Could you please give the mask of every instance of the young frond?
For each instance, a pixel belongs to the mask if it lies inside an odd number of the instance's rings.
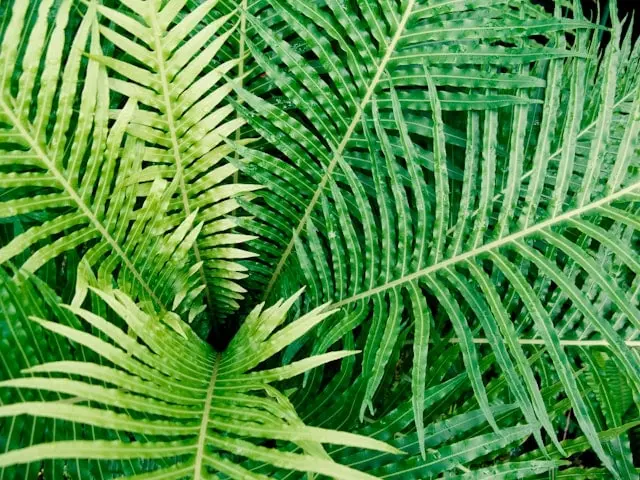
[[[193,240],[187,233],[195,227],[193,217],[170,225],[164,221],[173,188],[160,179],[147,189],[143,203],[139,202],[137,180],[142,174],[143,142],[125,135],[138,110],[136,102],[131,99],[109,122],[109,89],[106,69],[93,59],[84,57],[85,50],[93,56],[102,54],[98,36],[98,20],[95,5],[88,6],[67,45],[65,41],[65,28],[70,20],[76,21],[71,1],[64,1],[58,7],[44,1],[37,7],[27,2],[16,2],[7,14],[3,30],[3,47],[0,51],[2,74],[0,97],[0,187],[2,191],[0,218],[23,218],[24,231],[0,248],[0,264],[15,263],[20,275],[37,272],[46,263],[74,249],[82,249],[84,262],[91,268],[96,267],[103,283],[110,286],[114,270],[121,286],[133,295],[166,310],[177,309],[169,303],[179,294],[184,298],[198,284],[184,261]],[[180,311],[196,313],[201,309],[202,300],[193,295],[180,306]],[[162,270],[164,283],[153,284],[148,280]],[[148,257],[155,257],[157,262],[149,264]],[[27,43],[24,53],[18,46]]]

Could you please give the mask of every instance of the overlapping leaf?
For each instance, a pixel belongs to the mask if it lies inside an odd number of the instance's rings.
[[[557,3],[553,16],[526,1],[450,0],[444,1],[136,0],[108,3],[44,0],[1,5],[0,217],[12,227],[0,230],[0,260],[19,274],[12,280],[0,269],[3,386],[0,410],[0,475],[156,478],[303,478],[306,471],[339,478],[487,478],[520,478],[552,473],[557,478],[636,478],[631,430],[638,427],[640,360],[635,352],[640,324],[638,289],[640,45],[623,32],[612,1],[610,39],[601,53],[601,36],[581,14],[578,1]],[[288,297],[306,283],[309,294],[252,311],[224,354],[217,354],[186,324],[203,312],[202,291],[216,319],[238,308],[247,268],[249,299]],[[32,271],[49,280],[52,262],[61,266],[78,291],[65,309]],[[588,449],[595,452],[604,469],[565,466]],[[248,146],[239,133],[246,121],[264,140]],[[257,186],[238,183],[238,168],[266,189],[248,195]],[[256,217],[250,220],[231,217],[240,203]],[[239,244],[247,241],[259,257],[251,261]],[[268,384],[285,379],[286,396]],[[73,284],[57,287],[69,299]]]
[[[141,158],[144,164],[140,178],[143,191],[154,178],[161,177],[176,183],[177,187],[168,210],[174,214],[164,220],[176,224],[197,211],[196,220],[204,224],[193,249],[197,262],[202,262],[198,268],[208,305],[219,316],[234,310],[244,290],[237,281],[246,276],[236,260],[253,256],[239,246],[251,237],[233,232],[237,220],[230,214],[239,207],[234,197],[254,189],[256,185],[245,185],[230,181],[237,168],[223,160],[232,150],[224,141],[228,136],[233,138],[245,121],[236,116],[225,99],[232,90],[225,76],[236,72],[239,58],[218,63],[218,53],[234,30],[235,11],[207,24],[202,23],[217,2],[209,0],[191,9],[185,9],[185,1],[131,1],[123,2],[123,7],[116,10],[105,6],[97,7],[104,23],[100,30],[105,42],[115,44],[116,52],[112,55],[99,57],[99,62],[110,69],[109,87],[114,91],[138,102],[141,106],[133,115],[128,132],[145,143]],[[111,115],[120,115],[119,110],[112,110]]]
[[[524,7],[518,16],[510,8],[491,2],[404,3],[398,12],[389,1],[359,6],[329,1],[315,7],[276,1],[273,7],[299,37],[303,53],[297,51],[290,36],[280,38],[254,18],[249,17],[264,41],[264,48],[250,47],[256,60],[290,103],[283,109],[240,90],[249,121],[279,150],[281,156],[239,148],[246,159],[246,173],[270,189],[251,208],[259,221],[250,227],[261,237],[262,264],[254,269],[265,272],[266,295],[309,284],[308,308],[329,301],[342,312],[310,341],[312,352],[320,354],[350,331],[360,334],[363,350],[360,416],[373,407],[402,335],[413,324],[413,395],[417,431],[423,432],[421,405],[434,316],[449,319],[479,405],[496,433],[501,430],[493,417],[473,332],[487,338],[519,408],[531,426],[539,446],[544,449],[543,429],[562,452],[553,419],[543,401],[536,375],[529,365],[523,341],[537,336],[548,350],[555,371],[582,431],[604,465],[617,477],[618,471],[601,443],[587,403],[580,395],[572,356],[563,343],[577,323],[584,332],[575,341],[594,339],[608,345],[637,392],[640,364],[626,343],[640,328],[637,291],[638,135],[638,64],[621,58],[621,27],[612,3],[612,39],[599,63],[592,55],[589,29],[567,38],[561,31],[585,25],[576,2],[571,20]],[[496,78],[471,81],[473,65]],[[458,94],[469,113],[451,115]],[[495,28],[484,29],[479,18],[501,17]],[[521,31],[547,36],[546,46],[538,45]],[[399,67],[412,69],[412,85],[398,73]],[[598,91],[589,105],[584,100],[587,87]],[[447,70],[451,62],[466,65],[462,72]],[[464,78],[459,85],[445,79],[457,73]],[[460,143],[450,131],[467,130]],[[515,84],[500,83],[511,75],[519,76]],[[306,388],[317,388],[323,382],[311,379]],[[276,215],[273,204],[287,216]]]
[[[15,262],[21,272],[34,273],[49,261],[74,249],[81,250],[85,266],[97,268],[101,282],[110,286],[114,273],[122,289],[161,308],[192,312],[192,317],[200,311],[202,302],[196,289],[198,280],[189,269],[189,250],[197,231],[193,216],[171,224],[164,221],[174,187],[158,180],[148,188],[143,202],[139,202],[137,186],[141,173],[142,142],[125,134],[138,109],[135,100],[128,101],[112,122],[108,121],[109,89],[106,69],[94,60],[85,58],[84,51],[94,56],[100,55],[96,6],[92,3],[80,15],[71,0],[60,2],[14,2],[3,19],[1,60],[2,70],[0,100],[0,218],[25,217],[25,231],[0,247],[0,263]],[[161,274],[164,282],[152,284],[147,280]],[[176,294],[181,302],[170,305]]]

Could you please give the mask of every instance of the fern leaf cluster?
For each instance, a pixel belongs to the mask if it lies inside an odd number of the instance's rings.
[[[0,6],[0,479],[208,479],[639,478],[640,308],[640,42],[634,36],[634,17],[621,15],[615,0],[593,15],[578,1],[555,1],[546,9],[529,0],[89,0],[6,0]]]

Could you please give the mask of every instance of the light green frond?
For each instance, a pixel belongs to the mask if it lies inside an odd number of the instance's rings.
[[[198,278],[192,278],[184,262],[192,239],[185,234],[194,227],[193,219],[187,219],[181,226],[164,224],[163,217],[170,205],[165,195],[173,189],[163,181],[154,182],[143,204],[137,203],[136,178],[142,169],[143,143],[125,134],[138,110],[136,101],[129,101],[110,123],[108,112],[108,81],[106,69],[94,60],[85,58],[84,51],[95,57],[102,53],[98,37],[98,20],[95,4],[87,6],[81,17],[70,0],[55,5],[51,2],[15,2],[7,15],[3,30],[3,46],[0,52],[3,88],[0,92],[0,142],[3,197],[0,206],[0,218],[30,215],[26,230],[0,247],[0,263],[13,262],[23,275],[36,272],[49,262],[75,249],[83,252],[83,261],[97,269],[101,281],[110,285],[114,271],[120,287],[131,294],[160,308],[171,309],[170,300],[182,291],[194,291]],[[200,308],[201,300],[195,297],[173,307],[183,312]],[[79,23],[66,45],[65,29],[69,22]],[[165,282],[154,284],[147,280],[162,269]],[[21,44],[27,45],[23,54],[14,48]],[[158,263],[148,264],[148,256],[155,256]],[[42,60],[44,68],[37,67]]]
[[[54,353],[45,358],[58,360],[34,366],[29,358],[23,371],[33,376],[21,377],[10,373],[0,384],[4,397],[0,412],[4,424],[29,418],[28,424],[46,421],[60,422],[61,426],[79,424],[102,433],[95,439],[50,436],[46,431],[27,439],[14,438],[0,456],[0,467],[5,468],[46,460],[78,459],[94,461],[91,476],[114,461],[121,461],[126,478],[163,478],[164,474],[181,472],[195,479],[208,477],[210,469],[226,473],[232,478],[247,478],[248,473],[238,462],[243,458],[264,462],[285,470],[314,472],[342,479],[375,478],[336,463],[322,450],[322,443],[400,453],[395,449],[376,439],[304,425],[291,405],[268,384],[302,373],[306,370],[353,353],[339,352],[314,357],[277,369],[250,371],[278,351],[279,338],[286,336],[284,347],[327,316],[318,311],[275,332],[293,302],[280,302],[264,312],[257,310],[246,324],[265,333],[252,346],[257,360],[246,363],[246,352],[233,346],[224,354],[216,353],[179,319],[182,336],[163,324],[162,317],[146,313],[128,296],[117,290],[91,290],[127,328],[123,330],[116,323],[79,307],[65,306],[75,317],[65,314],[72,324],[22,316],[14,322],[11,315],[1,325],[6,328],[16,325],[51,332],[57,340],[70,341],[78,348],[92,353],[85,362],[69,361]],[[272,439],[300,446],[304,453],[291,453],[261,445],[262,439]],[[125,464],[140,465],[139,459],[149,459],[154,473],[142,473],[148,468],[128,470]],[[51,392],[55,397],[34,397],[28,392]],[[90,333],[79,322],[87,322],[95,333]]]
[[[236,309],[245,289],[238,282],[247,275],[238,260],[254,256],[243,249],[242,244],[254,237],[232,233],[238,220],[230,214],[239,207],[235,199],[258,187],[230,182],[238,170],[232,164],[222,161],[233,152],[225,138],[235,138],[245,121],[232,115],[233,109],[225,100],[232,88],[227,77],[237,68],[239,59],[218,63],[218,53],[235,29],[236,13],[232,12],[209,23],[202,23],[216,5],[216,0],[209,0],[192,9],[183,7],[186,2],[171,3],[153,2],[127,4],[127,8],[113,9],[104,5],[97,8],[102,24],[100,30],[104,43],[112,43],[119,53],[95,58],[110,71],[109,86],[112,91],[139,103],[140,107],[133,116],[127,132],[145,143],[140,157],[144,163],[140,179],[143,188],[153,178],[160,177],[176,184],[175,193],[168,207],[173,222],[179,222],[197,211],[196,221],[202,224],[202,229],[192,249],[208,306],[221,317]],[[118,115],[118,110],[112,110],[111,115]]]

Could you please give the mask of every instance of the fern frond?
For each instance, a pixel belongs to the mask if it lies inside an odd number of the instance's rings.
[[[433,122],[423,120],[423,112],[431,109],[429,97],[424,88],[426,84],[423,63],[427,62],[439,91],[442,108],[446,110],[476,110],[539,101],[528,97],[508,95],[510,75],[499,73],[503,67],[549,58],[582,55],[565,49],[543,47],[526,37],[513,38],[520,29],[528,30],[530,21],[539,26],[535,33],[550,35],[556,30],[588,25],[584,22],[565,19],[528,19],[513,22],[516,26],[493,30],[484,28],[486,18],[509,9],[490,8],[483,2],[447,2],[430,6],[417,2],[403,4],[401,13],[389,5],[366,4],[357,8],[337,2],[328,2],[326,8],[276,0],[271,6],[295,34],[290,41],[281,40],[255,17],[248,16],[252,26],[265,42],[262,50],[248,42],[254,58],[284,95],[285,108],[267,104],[247,93],[240,98],[268,122],[250,122],[252,126],[294,163],[304,162],[307,181],[298,186],[306,198],[289,213],[294,216],[285,233],[289,242],[265,250],[261,256],[263,263],[274,267],[271,275],[265,279],[267,295],[271,292],[294,249],[295,239],[303,230],[315,207],[319,205],[320,193],[329,183],[342,158],[355,166],[368,163],[361,150],[368,148],[361,121],[366,116],[371,127],[373,121],[366,112],[370,100],[375,96],[382,112],[383,125],[397,131],[393,121],[391,87],[397,88],[399,100],[409,116],[407,122],[417,134],[433,138]],[[526,44],[527,49],[489,46],[497,39]],[[450,124],[445,130],[445,139],[453,143],[463,134]],[[422,148],[417,148],[416,157],[421,164],[433,165],[433,158]],[[510,79],[534,86],[539,80],[525,81],[526,75],[520,74]],[[396,133],[389,142],[395,153],[402,150]],[[411,38],[428,38],[432,31],[432,39],[414,47]],[[286,105],[296,109],[304,118],[285,114]],[[465,69],[451,70],[450,62],[465,64]],[[315,69],[304,55],[317,57]],[[273,173],[268,170],[258,178],[262,182]],[[312,154],[313,162],[301,160],[307,153]],[[452,174],[460,177],[461,171],[451,166]],[[472,29],[480,38],[467,38]],[[256,267],[258,281],[263,269]],[[276,201],[265,194],[265,202]],[[407,76],[421,80],[404,81]],[[457,46],[448,46],[453,39]]]
[[[75,352],[69,343],[52,337],[36,323],[30,321],[28,317],[33,315],[42,317],[53,315],[57,317],[60,324],[79,329],[80,324],[76,318],[68,312],[57,308],[58,300],[53,292],[36,279],[19,283],[9,277],[4,270],[0,270],[0,379],[7,380],[21,377],[21,371],[35,366],[41,363],[59,360],[71,361],[75,358],[92,359],[90,352],[83,348]],[[20,416],[0,421],[0,448],[3,452],[20,447],[24,438],[39,439],[48,431],[52,441],[64,440],[81,435],[83,428],[81,424],[70,423],[64,428],[52,420]],[[0,467],[0,474],[7,478],[34,478],[42,470],[54,477],[62,476],[66,468],[64,462],[50,460],[26,463],[12,468]],[[0,405],[23,401],[61,401],[64,396],[38,391],[20,391],[8,389],[0,389]],[[87,438],[100,438],[94,429],[89,429],[84,432]],[[75,464],[69,468],[73,471],[78,466]]]
[[[238,465],[234,458],[247,458],[268,463],[282,469],[313,472],[344,479],[375,478],[333,462],[322,449],[321,443],[332,443],[393,453],[398,451],[377,440],[347,433],[304,426],[290,404],[269,384],[295,376],[319,365],[357,352],[341,351],[312,357],[281,367],[253,371],[255,367],[272,356],[332,313],[321,307],[276,332],[295,298],[264,309],[261,305],[254,310],[239,333],[240,338],[255,332],[250,350],[245,343],[232,344],[224,355],[214,352],[181,319],[174,319],[183,335],[167,327],[162,316],[148,315],[120,291],[92,290],[117,316],[129,333],[108,320],[85,309],[68,305],[63,307],[95,330],[95,335],[73,325],[31,317],[35,325],[96,354],[102,360],[82,361],[61,359],[27,368],[23,371],[33,376],[4,380],[0,384],[4,389],[17,389],[18,395],[30,390],[53,392],[61,396],[59,401],[21,399],[0,406],[0,417],[15,419],[23,415],[83,424],[105,433],[104,441],[73,439],[40,442],[35,437],[20,448],[12,448],[0,455],[0,467],[29,463],[45,459],[78,459],[131,461],[144,458],[154,460],[157,469],[143,474],[139,467],[127,473],[130,478],[204,478],[212,468],[233,478],[261,478]],[[273,439],[299,445],[305,453],[289,453],[260,445],[261,439]],[[105,439],[119,435],[119,441]]]
[[[243,58],[216,63],[217,55],[236,27],[228,25],[237,17],[234,11],[203,26],[203,21],[215,6],[217,0],[209,0],[192,9],[184,10],[184,2],[124,2],[126,8],[114,9],[104,6],[97,9],[104,20],[100,30],[105,42],[113,43],[121,54],[98,57],[99,62],[111,70],[109,85],[112,91],[139,102],[142,106],[133,116],[128,132],[145,143],[141,158],[145,163],[141,176],[142,188],[154,178],[160,177],[177,183],[175,196],[169,207],[169,212],[177,212],[166,220],[177,224],[197,210],[196,220],[204,224],[193,249],[195,261],[201,262],[198,269],[209,308],[224,316],[236,308],[244,290],[237,281],[246,276],[237,260],[253,256],[240,245],[254,237],[232,232],[238,220],[229,215],[239,206],[233,199],[258,187],[230,182],[237,170],[233,165],[222,161],[233,150],[224,140],[235,135],[245,122],[233,114],[233,107],[224,101],[232,89],[226,78]],[[111,115],[119,115],[119,110],[112,110]]]
[[[381,397],[380,387],[407,321],[414,324],[413,398],[418,435],[424,426],[420,406],[426,382],[427,348],[434,315],[447,319],[453,328],[477,402],[498,437],[502,430],[493,417],[473,333],[479,330],[487,337],[511,392],[542,450],[546,448],[539,428],[545,430],[557,450],[564,451],[519,337],[525,331],[541,337],[582,431],[604,465],[617,477],[612,457],[605,451],[575,377],[573,356],[562,347],[559,334],[566,320],[583,325],[589,338],[603,338],[637,390],[640,364],[626,343],[626,330],[638,331],[637,262],[634,251],[638,206],[638,71],[625,69],[625,78],[619,79],[621,25],[612,6],[612,39],[596,71],[588,49],[589,30],[579,30],[571,41],[565,31],[586,24],[575,4],[573,19],[562,19],[558,8],[554,17],[523,7],[518,18],[508,7],[460,1],[423,6],[418,2],[404,2],[402,12],[386,12],[379,1],[378,16],[390,30],[378,45],[367,9],[328,1],[326,7],[292,6],[276,0],[274,6],[319,60],[313,65],[294,50],[289,39],[280,39],[253,17],[252,23],[265,41],[262,51],[252,46],[253,55],[290,103],[287,111],[240,89],[248,120],[282,154],[280,158],[239,146],[246,160],[245,172],[269,188],[261,202],[249,208],[259,220],[254,232],[262,236],[262,257],[276,266],[264,277],[267,296],[307,282],[311,294],[306,309],[328,301],[343,312],[308,342],[313,353],[323,352],[349,331],[364,330],[361,372],[365,383],[353,394],[360,403],[360,419]],[[515,91],[497,81],[466,83],[464,93],[450,93],[451,83],[439,79],[450,62],[470,64],[501,78],[500,68],[545,82],[541,91],[534,81],[520,83]],[[457,110],[450,100],[460,94],[468,112],[464,117],[464,151],[449,139],[450,110]],[[407,91],[403,82],[394,82],[394,73],[409,61],[423,88]],[[404,49],[401,39],[423,24],[420,47]],[[409,127],[414,112],[427,112],[432,121],[421,131]],[[485,29],[478,18],[500,14],[505,28]],[[448,47],[448,25],[453,35],[475,25],[478,30],[460,37],[460,46]],[[537,39],[516,36],[520,28],[548,36],[547,45],[536,47]],[[601,93],[592,105],[584,105],[584,91],[590,81]],[[286,218],[275,216],[270,204],[288,212]],[[494,38],[513,43],[512,47],[495,47]],[[635,98],[625,112],[615,104]],[[319,87],[329,75],[335,88]],[[345,49],[340,59],[330,48]],[[535,30],[540,25],[555,25],[549,30]],[[294,22],[295,14],[308,20]],[[318,388],[319,379],[306,388]],[[498,91],[501,102],[492,101]]]
[[[122,289],[167,311],[173,298],[195,288],[196,282],[183,262],[192,239],[187,233],[194,228],[193,217],[169,226],[161,220],[171,206],[166,197],[171,190],[164,181],[155,182],[148,190],[144,205],[137,204],[137,178],[141,173],[141,153],[144,147],[140,141],[124,135],[137,110],[136,101],[128,102],[109,125],[109,93],[106,69],[94,60],[82,58],[85,49],[93,56],[102,54],[98,36],[97,12],[94,4],[89,5],[80,20],[70,0],[55,6],[50,2],[15,2],[4,26],[0,63],[2,67],[2,89],[0,93],[0,187],[3,192],[0,213],[1,218],[30,215],[25,231],[0,248],[0,263],[4,264],[27,252],[29,257],[17,264],[20,272],[34,273],[49,261],[74,249],[83,249],[85,262],[91,267],[98,267],[99,277],[110,284],[115,270]],[[202,302],[196,297],[180,305],[181,311],[198,311]],[[152,284],[147,279],[162,270],[166,281],[162,284]],[[67,46],[65,29],[70,21],[80,23],[73,31]],[[151,266],[147,260],[149,256],[156,256],[158,261]],[[165,235],[168,244],[160,244]],[[24,42],[25,52],[18,49]]]
[[[632,21],[620,20],[615,0],[593,22],[583,13],[580,0],[557,1],[549,11],[526,0],[121,0],[13,0],[0,6],[0,478],[264,479],[359,478],[637,478],[635,454],[640,417],[640,328],[638,232],[640,225],[640,44],[634,39]],[[218,346],[231,337],[223,352],[202,341],[209,332]],[[232,313],[237,331],[221,336]]]

